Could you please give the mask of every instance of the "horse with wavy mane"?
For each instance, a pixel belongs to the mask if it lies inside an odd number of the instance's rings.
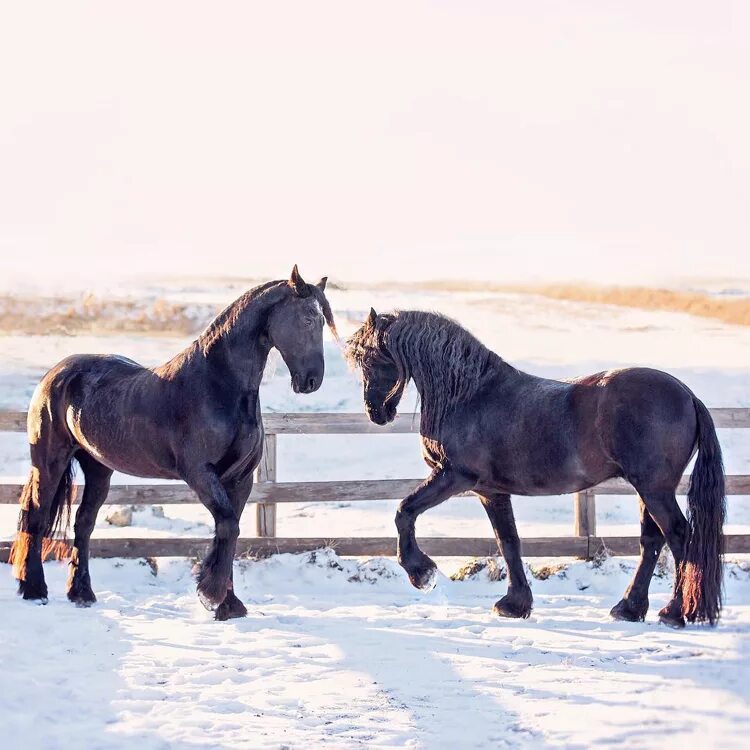
[[[649,607],[648,588],[665,540],[674,556],[676,572],[671,601],[658,613],[662,623],[681,628],[686,620],[716,622],[722,606],[722,560],[725,507],[724,476],[720,446],[709,410],[683,383],[664,372],[640,367],[601,372],[568,382],[536,377],[514,368],[452,320],[431,312],[403,311],[378,316],[373,309],[365,323],[347,342],[347,359],[363,372],[365,406],[371,421],[381,425],[392,421],[407,383],[413,380],[421,400],[421,432],[423,455],[432,472],[400,505],[397,512],[398,558],[414,586],[425,589],[434,582],[435,563],[418,548],[414,525],[418,515],[463,491],[473,491],[483,504],[508,567],[509,591],[494,605],[495,613],[507,617],[529,617],[533,597],[524,572],[510,496],[550,495],[580,491],[613,477],[625,477],[640,495],[641,553],[636,572],[621,601],[610,612],[615,619],[643,621]],[[674,495],[685,467],[698,449],[688,493],[688,519],[682,514]]]
[[[333,315],[325,294],[326,278],[315,285],[305,283],[295,266],[289,280],[272,281],[250,290],[226,308],[190,346],[163,365],[149,370],[121,356],[77,355],[66,358],[45,375],[33,395],[27,417],[32,469],[22,494],[18,533],[11,555],[20,595],[45,603],[48,595],[41,560],[61,527],[66,526],[74,491],[73,479],[74,459],[86,475],[83,496],[76,515],[67,595],[72,602],[85,607],[96,601],[89,577],[89,542],[98,512],[107,496],[113,470],[143,477],[184,480],[213,515],[216,533],[198,574],[198,595],[219,620],[243,616],[248,612],[233,590],[232,570],[240,517],[253,485],[253,472],[261,460],[263,441],[259,388],[269,352],[275,346],[288,367],[294,392],[311,393],[319,388],[324,376],[323,335],[324,321],[335,334]]]

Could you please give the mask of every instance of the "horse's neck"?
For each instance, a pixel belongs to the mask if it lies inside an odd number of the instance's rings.
[[[445,372],[445,363],[439,360],[419,363],[416,367],[411,367],[411,377],[418,392],[421,403],[421,410],[423,414],[444,415],[453,409],[460,409],[463,404],[455,403],[448,410],[444,404],[445,392],[440,389],[433,393],[431,381],[434,379],[434,375],[458,378],[461,374]],[[482,382],[486,382],[490,378],[497,378],[503,380],[519,375],[518,371],[506,362],[492,350],[486,347],[487,355],[487,363],[482,374]],[[428,372],[431,377],[427,377]]]
[[[225,382],[227,388],[234,388],[243,394],[257,396],[270,349],[270,345],[265,335],[268,315],[271,307],[283,297],[284,289],[269,288],[262,291],[256,297],[244,295],[223,311],[217,318],[195,342],[173,361],[184,375],[194,374],[197,378],[200,373],[214,382]]]

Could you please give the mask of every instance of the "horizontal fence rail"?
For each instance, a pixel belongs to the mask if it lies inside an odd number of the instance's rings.
[[[419,433],[419,414],[407,413],[399,413],[391,424],[383,426],[375,425],[364,414],[354,413],[285,413],[267,412],[263,414],[265,434],[358,434]],[[711,408],[710,410],[716,428],[750,428],[750,408]],[[0,432],[26,432],[26,412],[5,410],[0,412]]]
[[[382,427],[374,424],[363,414],[323,413],[265,413],[263,417],[265,432],[264,453],[249,502],[256,505],[257,538],[240,538],[237,547],[237,555],[259,557],[279,552],[303,552],[330,546],[343,555],[362,556],[395,556],[395,537],[311,538],[286,538],[276,536],[276,507],[278,503],[336,502],[341,503],[401,498],[413,490],[422,479],[399,479],[309,482],[278,482],[276,462],[277,435],[290,435],[419,433],[419,414],[401,414],[389,425]],[[523,553],[528,556],[590,558],[604,547],[613,554],[634,555],[639,551],[639,537],[599,537],[596,528],[596,495],[633,495],[636,490],[624,479],[613,479],[574,494],[574,521],[573,536],[522,539]],[[202,556],[209,543],[209,539],[181,537],[151,538],[95,538],[91,540],[91,554],[100,557]],[[196,495],[184,484],[134,484],[112,485],[107,499],[110,504],[145,505],[198,503]],[[485,556],[498,554],[494,538],[420,538],[420,546],[432,556]],[[750,408],[716,408],[710,410],[717,428],[750,428]],[[19,411],[0,411],[0,432],[26,432],[26,413]],[[750,475],[731,475],[727,477],[727,495],[750,495]],[[22,484],[0,481],[0,504],[17,504]],[[728,535],[726,539],[726,551],[732,553],[750,553],[750,535]],[[7,561],[11,543],[0,541],[0,560]],[[678,488],[678,495],[687,493],[690,477],[684,476]]]

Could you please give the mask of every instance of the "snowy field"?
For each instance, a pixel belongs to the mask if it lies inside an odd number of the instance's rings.
[[[565,747],[742,748],[750,730],[750,572],[733,566],[727,580],[728,608],[718,629],[691,627],[677,633],[650,620],[643,624],[612,622],[606,614],[625,586],[633,566],[610,560],[599,570],[577,562],[562,576],[532,582],[537,606],[529,621],[500,621],[489,612],[504,583],[441,580],[427,596],[411,588],[394,561],[357,562],[318,552],[313,563],[307,554],[238,564],[236,587],[251,611],[245,620],[216,623],[196,601],[187,561],[162,560],[157,575],[139,561],[94,561],[91,572],[100,602],[90,610],[75,609],[63,598],[64,564],[46,564],[52,593],[47,607],[17,601],[9,574],[0,578],[0,605],[3,611],[0,662],[4,683],[0,719],[6,747],[45,748],[308,748],[312,747],[513,748]],[[667,602],[668,580],[653,580],[652,612]]]
[[[94,561],[91,576],[100,602],[89,611],[76,610],[64,600],[64,565],[47,563],[50,605],[39,608],[16,599],[9,569],[0,578],[0,672],[5,677],[0,722],[9,747],[329,747],[592,747],[744,746],[750,722],[750,571],[743,560],[728,565],[726,614],[717,630],[694,626],[678,633],[655,624],[655,612],[667,601],[670,579],[654,579],[651,614],[645,624],[612,623],[606,613],[620,598],[632,572],[633,560],[607,560],[602,567],[577,561],[545,580],[532,579],[536,608],[528,622],[499,621],[489,613],[506,583],[442,578],[431,594],[415,592],[392,560],[343,560],[329,552],[240,563],[236,586],[251,612],[244,621],[216,624],[195,600],[189,560],[162,560],[156,573],[140,561]],[[388,293],[382,290],[330,291],[341,333],[353,331],[372,304],[380,312],[397,307],[439,310],[456,318],[516,367],[559,378],[633,364],[659,367],[681,378],[710,406],[750,406],[750,330],[678,314],[644,312],[510,294]],[[279,440],[279,481],[424,477],[415,435],[363,436],[282,436]],[[37,380],[50,365],[73,352],[118,352],[149,365],[161,363],[186,344],[190,338],[136,335],[0,336],[0,408],[24,409]],[[316,503],[312,496],[308,503],[278,507],[279,536],[394,535],[393,515],[398,499],[345,505]],[[325,385],[313,396],[293,395],[283,363],[271,367],[260,396],[266,411],[362,411],[360,385],[344,364],[335,342],[328,341]],[[115,529],[100,518],[94,535],[210,535],[209,514],[200,506],[165,506],[166,519],[145,510],[135,515],[135,528]],[[429,536],[491,536],[490,526],[477,500],[457,498],[422,516],[416,531]],[[569,535],[573,527],[572,499],[556,497],[515,500],[521,536]],[[600,534],[638,534],[638,512],[635,497],[597,498]],[[220,284],[202,286],[173,283],[146,290],[146,294],[204,305],[228,303],[239,291]],[[719,431],[728,472],[750,474],[750,430]],[[29,467],[23,435],[0,434],[0,475],[21,480]],[[750,533],[750,498],[730,498],[728,531]],[[0,507],[0,536],[12,538],[17,510]],[[438,560],[442,573],[452,574],[466,560]],[[254,534],[254,513],[246,512],[242,534]],[[402,410],[414,407],[414,393],[408,393]]]

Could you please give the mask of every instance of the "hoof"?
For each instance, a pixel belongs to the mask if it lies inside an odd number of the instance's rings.
[[[241,618],[247,616],[247,610],[244,604],[230,591],[226,598],[215,610],[215,619],[218,621],[225,621],[230,619]]]
[[[665,613],[663,611],[659,613],[659,621],[663,624],[672,628],[677,629],[685,628],[686,624],[685,618],[681,615],[675,615],[669,612]]]
[[[205,609],[209,611],[215,611],[219,605],[205,594],[199,588],[197,591],[197,595],[200,602]]]
[[[87,591],[75,591],[73,590],[69,591],[67,595],[70,602],[81,608],[87,608],[93,605],[97,601],[94,593],[90,589]]]
[[[660,622],[670,627],[678,629],[684,628],[686,624],[685,618],[682,614],[681,607],[678,602],[673,600],[659,611],[659,618]]]
[[[635,607],[628,603],[626,599],[622,599],[619,603],[614,606],[610,611],[610,616],[614,619],[619,621],[640,622],[644,621],[648,608],[648,600],[643,606]]]
[[[78,607],[89,607],[97,601],[94,593],[91,587],[88,575],[79,577],[71,576],[67,592],[67,596],[70,601]]]
[[[222,582],[209,575],[204,575],[199,577],[197,592],[198,597],[201,603],[207,610],[212,611],[216,610],[220,604],[224,601],[228,593],[230,583],[228,579]]]
[[[418,589],[424,591],[430,591],[435,588],[437,581],[437,569],[434,563],[428,559],[428,561],[409,568],[407,571],[409,579],[413,586]]]
[[[42,583],[41,586],[30,585],[28,581],[18,581],[18,594],[21,595],[24,600],[37,602],[45,606],[48,602],[48,593],[46,584]]]
[[[508,594],[495,603],[493,609],[494,613],[501,617],[521,619],[527,619],[531,614],[533,602],[529,588],[526,592],[520,595]]]

